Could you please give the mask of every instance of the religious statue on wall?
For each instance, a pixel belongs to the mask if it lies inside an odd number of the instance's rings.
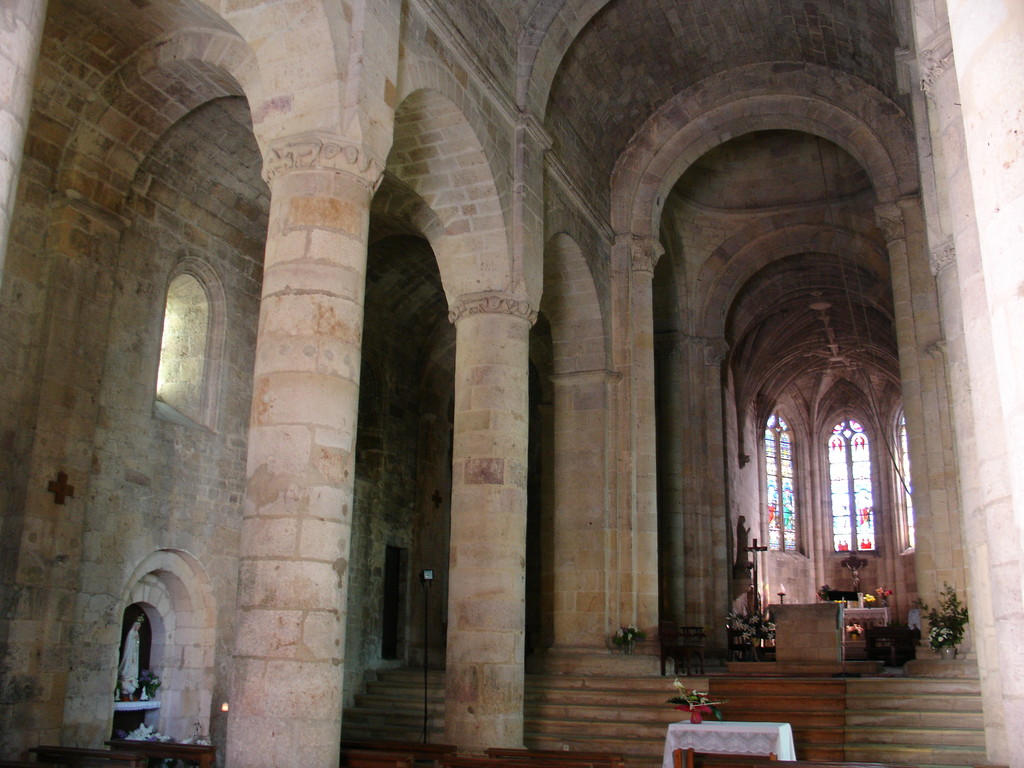
[[[140,671],[140,652],[141,642],[140,631],[145,617],[140,614],[130,628],[125,638],[122,653],[122,657],[119,666],[119,685],[121,693],[129,695],[133,694],[138,687]]]
[[[744,515],[740,515],[737,521],[736,530],[736,555],[733,567],[733,578],[746,578],[751,571],[752,565],[750,560],[749,539],[750,530],[745,523],[746,519]]]

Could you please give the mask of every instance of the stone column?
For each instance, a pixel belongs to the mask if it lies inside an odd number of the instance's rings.
[[[273,144],[266,166],[271,202],[255,367],[241,550],[231,708],[228,725],[227,764],[255,768],[291,765],[330,768],[338,766],[341,718],[345,614],[352,503],[369,203],[381,167],[363,149],[330,137],[309,135]]]
[[[14,206],[24,140],[29,117],[34,76],[46,13],[47,0],[7,0],[0,9],[0,283],[2,279],[12,214]]]
[[[1024,81],[1021,62],[1024,58],[1024,7],[1016,0],[989,0],[983,3],[946,0],[964,132],[965,165],[969,175],[980,257],[979,272],[961,278],[965,293],[974,287],[976,302],[964,301],[964,320],[971,367],[971,379],[983,504],[971,521],[986,524],[989,586],[997,658],[984,660],[985,665],[1002,679],[1003,717],[1008,729],[1009,753],[995,754],[990,748],[989,759],[1019,765],[1022,760],[1012,748],[1019,739],[1012,729],[1024,720],[1024,659],[1020,652],[1020,638],[1024,631],[1024,556],[1024,471],[1014,449],[1024,423],[1024,401],[1020,383],[1024,378],[1024,352],[1020,343],[1024,314],[1021,286],[1024,282],[1024,261],[1020,256],[1024,207],[1024,146],[1022,142],[1021,105],[1024,101]],[[961,236],[955,239],[958,261],[965,253]],[[981,281],[983,293],[967,281]]]
[[[554,389],[554,430],[555,452],[553,489],[555,518],[553,528],[553,620],[555,649],[562,651],[582,651],[590,660],[596,651],[606,649],[605,617],[606,575],[608,570],[606,536],[608,528],[604,458],[606,445],[607,384],[610,374],[605,370],[558,374],[552,377]]]
[[[895,203],[879,205],[875,208],[876,220],[886,239],[893,276],[894,308],[901,372],[903,405],[908,427],[912,470],[915,477],[914,518],[920,523],[915,552],[918,592],[926,602],[933,605],[945,581],[963,589],[967,582],[963,550],[962,522],[959,508],[944,358],[933,353],[942,342],[942,331],[937,304],[936,284],[928,261],[920,199],[904,198]],[[885,546],[895,545],[895,538],[886,539]]]
[[[449,312],[457,334],[447,652],[445,706],[445,740],[471,753],[492,746],[519,747],[523,744],[526,494],[528,426],[528,336],[537,313],[527,301],[498,292],[461,296]]]
[[[624,586],[621,610],[621,623],[634,622],[652,636],[657,628],[657,523],[656,444],[654,418],[654,340],[652,283],[655,263],[664,250],[657,242],[646,238],[640,239],[630,236],[616,240],[615,248],[629,247],[630,268],[629,281],[629,333],[625,339],[631,346],[629,393],[624,431],[630,442],[623,447],[632,461],[632,515],[627,524],[632,535],[624,540],[621,546],[623,561],[630,564],[631,579]]]
[[[987,325],[984,292],[970,175],[965,154],[964,125],[945,8],[930,2],[915,3],[915,35],[917,40],[920,92],[914,94],[915,119],[923,130],[918,130],[923,199],[927,218],[931,271],[935,277],[944,340],[927,348],[931,354],[945,363],[959,497],[961,518],[978,521],[987,499],[1005,497],[1006,491],[982,480],[980,453],[1003,453],[1001,433],[974,416],[972,367],[986,368],[980,359],[990,355],[991,345],[978,344],[985,332],[979,325]],[[995,640],[992,600],[972,599],[969,606],[971,619],[968,629],[972,650],[976,652],[981,683],[988,759],[995,763],[1008,763],[1007,729],[1003,714],[1002,670]],[[962,527],[972,596],[991,595],[987,526],[975,523]],[[921,557],[921,535],[934,535],[918,525],[918,574],[934,565]],[[911,469],[917,475],[913,436],[911,432]],[[966,317],[971,317],[972,343],[968,345]],[[927,578],[941,588],[941,582],[932,575]],[[926,582],[919,574],[919,584]]]

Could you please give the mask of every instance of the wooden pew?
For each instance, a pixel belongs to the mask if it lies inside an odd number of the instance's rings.
[[[562,763],[568,761],[583,762],[606,765],[610,768],[624,768],[624,755],[609,752],[591,751],[521,749],[511,748],[487,748],[484,754],[489,757]]]
[[[9,760],[0,759],[0,768],[51,768],[54,764],[31,761]]]
[[[410,752],[394,752],[379,750],[352,749],[341,747],[339,763],[341,768],[413,768],[416,761],[415,755]]]
[[[147,768],[149,759],[140,752],[119,751],[108,749],[99,749],[57,746],[53,745],[40,745],[29,750],[39,762],[79,768]]]
[[[197,765],[201,768],[214,768],[216,759],[216,747],[212,745],[186,744],[175,742],[112,739],[104,742],[111,749],[124,752],[136,751],[143,754],[152,759],[167,759],[178,760]]]
[[[412,754],[416,762],[428,762],[437,763],[444,755],[455,755],[457,751],[457,746],[448,744],[435,744],[396,740],[368,740],[342,739],[340,743],[341,749],[372,751],[406,754]]]

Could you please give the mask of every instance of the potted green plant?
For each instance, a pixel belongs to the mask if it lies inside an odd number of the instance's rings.
[[[940,596],[938,607],[930,609],[924,602],[920,603],[920,607],[927,617],[930,626],[929,633],[929,645],[945,658],[953,658],[963,638],[965,626],[969,623],[969,615],[967,607],[960,601],[955,588],[946,582]]]

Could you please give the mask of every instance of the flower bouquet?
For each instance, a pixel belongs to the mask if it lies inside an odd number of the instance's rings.
[[[885,588],[880,586],[881,587],[877,587],[875,591],[878,596],[878,598],[883,606],[887,606],[889,598],[893,595],[893,590]]]
[[[919,608],[926,613],[930,625],[929,636],[929,644],[934,650],[955,649],[962,642],[965,627],[969,621],[969,615],[967,607],[960,602],[954,587],[946,583],[940,597],[939,608],[930,609],[922,601]]]
[[[138,684],[142,691],[141,699],[145,701],[154,699],[157,691],[161,685],[161,679],[150,670],[142,670],[139,676]]]
[[[677,678],[673,684],[678,693],[667,701],[677,705],[675,709],[690,712],[690,722],[694,724],[703,722],[703,716],[712,714],[719,720],[723,720],[722,715],[717,705],[727,703],[723,700],[712,701],[709,697],[708,692],[703,692],[687,688]]]
[[[633,625],[619,627],[612,640],[614,644],[622,648],[624,653],[628,654],[632,653],[635,642],[646,638],[646,633],[641,629]]]

